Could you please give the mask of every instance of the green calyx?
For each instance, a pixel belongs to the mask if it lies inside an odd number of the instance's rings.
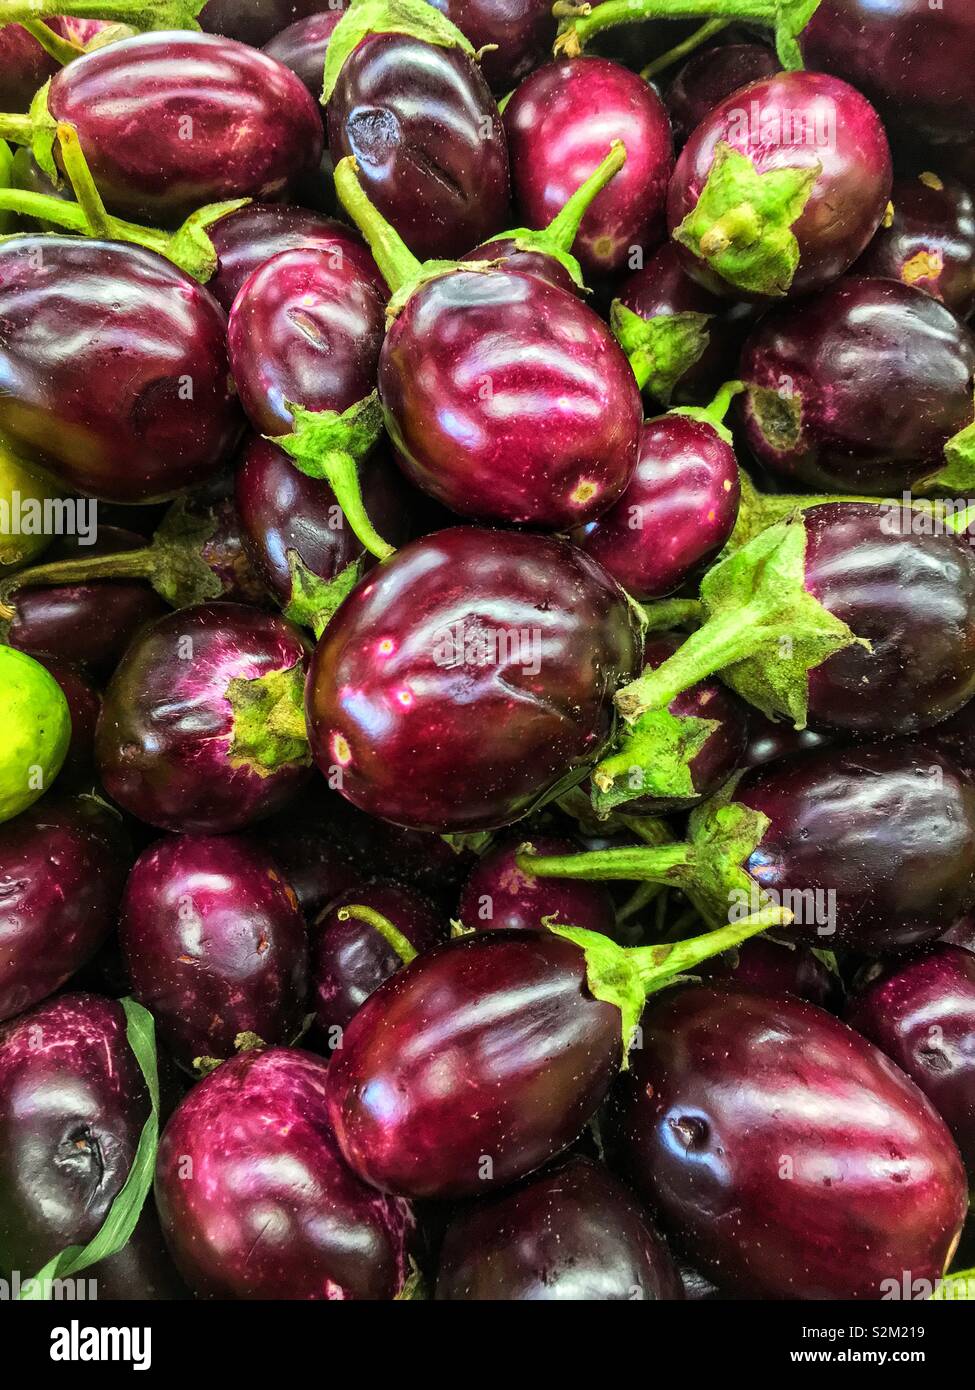
[[[321,636],[331,618],[362,576],[364,569],[363,560],[361,556],[347,566],[331,580],[324,580],[310,571],[295,550],[289,548],[287,555],[291,580],[291,597],[283,611],[285,616],[299,625],[309,627],[317,638]]]
[[[331,96],[344,63],[362,40],[371,34],[394,33],[409,35],[438,47],[458,48],[473,59],[475,52],[473,45],[455,25],[425,0],[353,0],[335,29],[328,43],[323,78],[322,105],[326,104]]]
[[[623,948],[602,934],[570,926],[549,925],[546,929],[579,947],[586,957],[587,985],[593,997],[617,1007],[621,1013],[622,1069],[627,1070],[629,1052],[638,1042],[638,1026],[647,998],[684,978],[704,961],[734,948],[746,940],[772,927],[779,926],[792,915],[776,908],[766,908],[736,923],[687,941],[645,947]]]
[[[26,190],[0,186],[0,211],[27,216],[83,236],[134,244],[163,256],[200,283],[206,283],[217,270],[218,257],[207,229],[216,221],[246,205],[250,199],[240,199],[209,205],[197,210],[173,233],[132,223],[108,214],[95,184],[74,128],[65,122],[53,127],[64,166],[75,198],[74,202]],[[46,170],[54,183],[60,184],[60,172],[53,160],[53,139],[49,148],[50,168]]]
[[[311,411],[296,403],[285,402],[294,422],[294,428],[288,435],[268,436],[271,442],[288,454],[299,471],[310,477],[327,482],[354,533],[367,551],[380,560],[388,559],[395,551],[376,531],[365,508],[359,480],[359,464],[374,447],[382,433],[384,419],[376,391],[344,411]]]
[[[697,800],[691,766],[709,738],[721,725],[716,721],[675,714],[666,709],[646,711],[631,727],[624,729],[616,750],[597,765],[592,774],[592,805],[598,816],[604,816],[632,801],[649,797],[668,803],[668,810],[678,809]]]
[[[483,245],[487,251],[493,241],[513,241],[519,250],[547,255],[560,262],[578,286],[585,287],[580,264],[571,253],[582,220],[594,200],[626,163],[626,149],[621,141],[613,139],[608,153],[593,172],[574,192],[546,228],[540,230],[524,228],[498,234]]]
[[[797,728],[805,728],[808,702],[808,674],[834,653],[856,642],[868,646],[805,589],[806,530],[801,516],[769,527],[715,565],[703,579],[700,592],[706,620],[670,658],[617,693],[616,704],[626,721],[633,723],[647,710],[665,708],[677,694],[710,675],[720,672],[723,680],[769,717],[789,717]]]
[[[198,16],[207,0],[71,0],[67,7],[53,0],[0,0],[0,25],[30,21],[68,14],[73,18],[106,20],[128,25],[139,32],[175,30],[200,31]]]
[[[686,372],[698,362],[709,344],[709,323],[712,316],[703,313],[687,312],[644,319],[617,300],[613,300],[610,314],[610,327],[629,360],[639,386],[665,406],[669,404],[676,386]]]
[[[944,450],[945,465],[917,486],[924,490],[942,489],[962,494],[970,492],[975,485],[975,421],[964,428],[947,441]]]
[[[53,1298],[53,1281],[72,1277],[122,1250],[127,1244],[136,1228],[153,1181],[158,1147],[160,1118],[160,1101],[154,1024],[151,1014],[129,997],[119,1001],[126,1017],[126,1038],[139,1066],[149,1096],[150,1112],[144,1126],[125,1182],[112,1203],[99,1230],[87,1245],[67,1247],[46,1264],[33,1279],[24,1282],[20,1296],[22,1301],[41,1301]]]
[[[772,169],[760,174],[749,158],[721,141],[698,202],[673,233],[675,239],[706,264],[729,285],[742,292],[772,297],[783,297],[791,287],[800,259],[799,246],[792,229],[805,207],[822,167],[818,161],[810,166]]]
[[[552,13],[564,22],[554,52],[570,57],[578,56],[592,39],[609,28],[645,19],[715,19],[749,21],[766,26],[774,31],[777,54],[784,68],[791,70],[801,69],[803,65],[798,39],[822,0],[609,0],[594,6],[579,0],[557,0]]]
[[[356,920],[363,923],[379,933],[400,959],[403,965],[407,965],[416,958],[417,951],[407,937],[386,917],[371,907],[355,904],[341,907],[336,914],[340,921]]]
[[[233,718],[229,757],[232,766],[247,768],[261,777],[266,777],[287,766],[308,766],[311,761],[304,712],[305,669],[299,661],[293,667],[275,671],[254,679],[236,678],[228,684],[227,695]]]
[[[730,446],[734,443],[732,433],[724,422],[732,400],[746,389],[741,381],[733,380],[723,384],[710,404],[704,407],[692,406],[674,407],[669,414],[687,417],[712,428],[722,441]]]

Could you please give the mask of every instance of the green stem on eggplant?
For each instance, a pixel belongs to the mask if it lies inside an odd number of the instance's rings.
[[[701,45],[729,26],[732,20],[722,18],[714,18],[706,21],[688,37],[646,65],[641,71],[641,76],[648,81],[697,50]]]
[[[357,920],[371,927],[378,932],[406,965],[416,958],[417,952],[407,937],[387,918],[374,909],[364,905],[348,905],[339,909],[337,914],[339,921]]]

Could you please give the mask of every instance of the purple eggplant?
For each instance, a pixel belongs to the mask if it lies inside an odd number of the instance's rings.
[[[809,65],[840,76],[855,84],[894,116],[938,139],[968,141],[975,133],[975,126],[965,74],[975,59],[975,12],[966,4],[931,5],[929,0],[887,0],[880,6],[873,0],[823,0],[802,32],[801,47]]]
[[[309,734],[317,764],[354,806],[402,825],[445,832],[481,829],[511,823],[579,777],[606,744],[611,730],[610,693],[638,660],[639,644],[629,603],[617,585],[595,562],[565,541],[531,535],[455,527],[412,543],[358,585],[326,628],[315,653],[307,688]]]
[[[630,367],[607,326],[576,297],[534,274],[474,266],[448,267],[430,277],[365,196],[350,161],[343,161],[335,171],[338,194],[366,236],[400,305],[379,356],[379,392],[386,427],[407,477],[456,514],[552,528],[581,524],[608,508],[622,493],[635,467],[642,413],[639,392]]]
[[[196,1086],[179,1106],[162,1135],[156,1170],[156,1197],[166,1242],[181,1274],[197,1296],[204,1299],[389,1300],[400,1294],[408,1280],[414,1218],[407,1203],[381,1194],[363,1184],[343,1165],[327,1115],[325,1101],[326,1063],[304,1052],[274,1049],[233,1058]]]
[[[0,109],[26,113],[38,89],[59,71],[61,63],[43,48],[36,38],[19,24],[8,24],[0,28]],[[42,22],[56,37],[76,47],[76,57],[109,26],[100,20],[70,18],[65,16],[46,16]]]
[[[459,920],[469,930],[539,929],[549,922],[573,926],[612,937],[616,935],[615,911],[611,896],[601,884],[566,880],[534,878],[521,872],[516,862],[516,854],[525,841],[515,838],[490,849],[477,864],[465,882],[457,910]],[[579,846],[563,837],[531,835],[533,849],[539,854],[565,854],[574,852]]]
[[[840,991],[840,983],[837,973],[811,947],[786,941],[782,935],[776,939],[761,937],[752,938],[733,951],[704,963],[699,972],[703,979],[720,983],[731,983],[738,987],[773,996],[790,995],[827,1009],[834,1004]]]
[[[358,235],[345,225],[304,207],[251,203],[220,218],[209,227],[208,234],[218,259],[218,267],[207,288],[228,313],[243,284],[260,266],[281,252],[304,248],[316,248],[328,253],[337,262],[345,262],[352,273],[372,280],[378,293],[386,295],[385,284],[369,252]]]
[[[797,753],[825,747],[832,741],[830,734],[808,728],[798,730],[787,721],[773,721],[752,708],[749,712],[747,745],[740,764],[747,769],[792,756]]]
[[[245,197],[274,201],[282,199],[300,178],[317,167],[323,148],[322,124],[316,106],[298,77],[278,61],[233,40],[200,33],[167,32],[136,35],[87,54],[58,71],[31,117],[0,117],[0,135],[31,146],[43,170],[57,182],[57,166],[61,161],[54,130],[55,123],[67,124],[76,130],[98,189],[110,211],[133,220],[174,226],[204,205]]]
[[[160,1039],[185,1067],[231,1057],[243,1034],[247,1043],[289,1043],[302,1030],[308,984],[308,951],[305,925],[293,891],[285,884],[271,855],[240,837],[183,836],[160,840],[141,855],[128,878],[120,921],[120,941],[134,996],[154,1015]]]
[[[477,51],[482,72],[493,90],[506,93],[547,57],[555,39],[557,24],[547,0],[431,0],[440,11],[457,26]]]
[[[303,248],[279,253],[256,270],[242,286],[229,315],[228,346],[231,366],[244,409],[254,427],[285,450],[303,473],[327,481],[343,509],[351,529],[374,555],[385,559],[393,548],[377,534],[363,505],[357,465],[381,434],[381,416],[374,394],[379,355],[385,333],[385,297],[377,293],[373,278],[342,257],[324,249]]]
[[[726,544],[737,521],[740,498],[739,473],[731,436],[721,421],[731,393],[725,390],[710,410],[678,408],[644,424],[636,469],[625,492],[609,510],[585,526],[577,538],[582,548],[601,563],[638,601],[671,595],[697,577]]]
[[[684,1297],[681,1280],[670,1253],[633,1196],[601,1164],[586,1156],[575,1156],[508,1193],[471,1206],[455,1215],[448,1226],[441,1252],[435,1296],[438,1301],[645,1301],[676,1300]]]
[[[946,182],[933,173],[923,172],[915,178],[895,180],[892,196],[893,210],[853,269],[855,275],[896,279],[926,291],[964,320],[975,310],[975,202],[970,192],[958,183]]]
[[[319,101],[322,92],[324,68],[327,48],[333,32],[342,17],[343,9],[339,4],[325,8],[324,12],[307,15],[275,33],[274,37],[262,46],[264,52],[294,72],[300,78],[315,101]],[[328,0],[319,0],[319,3],[328,4]]]
[[[150,1107],[146,1084],[126,1037],[126,1019],[120,1004],[89,994],[70,993],[47,1002],[0,1027],[0,1269],[31,1279],[64,1248],[87,1243],[96,1235],[127,1178]],[[108,1300],[159,1300],[186,1296],[162,1246],[152,1205],[146,1207],[126,1248],[86,1270],[79,1278],[97,1280],[98,1298]]]
[[[236,478],[236,501],[248,553],[258,574],[287,617],[320,632],[345,594],[374,560],[353,531],[328,482],[298,471],[284,452],[265,439],[253,438],[243,450]],[[378,534],[398,542],[406,538],[409,509],[404,480],[378,448],[368,455],[358,466],[358,484],[364,508]]]
[[[821,289],[844,273],[864,250],[882,222],[890,197],[893,167],[886,135],[876,111],[858,91],[830,75],[800,71],[783,73],[753,83],[725,98],[694,131],[680,155],[668,193],[668,223],[690,273],[714,293],[763,297],[806,294]]]
[[[104,789],[124,808],[148,824],[175,831],[206,834],[238,830],[282,807],[306,779],[310,761],[301,708],[307,658],[305,639],[287,620],[241,605],[209,602],[170,614],[145,630],[131,646],[108,687],[97,732],[96,753]]]
[[[892,964],[872,977],[854,994],[846,1014],[847,1022],[881,1049],[914,1081],[945,1121],[959,1148],[971,1181],[975,1176],[975,954],[956,946],[939,944],[928,952],[905,963]]]
[[[33,571],[22,571],[3,586],[3,623],[8,643],[41,659],[48,656],[68,662],[97,678],[111,675],[138,630],[167,611],[164,603],[143,580],[116,579],[31,585],[28,580]],[[92,546],[82,546],[73,540],[60,542],[48,553],[48,561],[59,568],[138,552],[145,544],[136,533],[102,525]],[[42,576],[47,567],[38,567]]]
[[[755,307],[715,296],[683,272],[677,248],[671,242],[659,248],[641,269],[637,270],[623,282],[611,307],[611,321],[614,332],[627,353],[641,389],[663,404],[704,405],[715,395],[722,383],[735,376],[741,346],[755,315]]]
[[[504,122],[510,150],[515,202],[528,226],[545,227],[606,154],[611,139],[621,140],[627,152],[626,166],[598,196],[582,220],[574,250],[586,273],[605,275],[636,268],[644,256],[662,237],[664,203],[673,161],[670,127],[662,102],[648,82],[617,64],[598,57],[546,64],[521,83],[505,107]]]
[[[758,932],[769,919],[762,917],[681,944],[624,949],[599,934],[571,928],[474,932],[427,951],[382,984],[355,1015],[330,1063],[326,1085],[329,1115],[345,1160],[357,1174],[382,1190],[419,1199],[485,1195],[532,1172],[571,1145],[599,1107],[625,1058],[646,995],[669,984],[676,974]]]
[[[677,71],[667,84],[665,98],[676,140],[682,145],[719,104],[738,90],[761,79],[771,77],[780,70],[780,65],[771,49],[759,44],[721,44],[694,53]]]
[[[614,749],[600,761],[591,774],[591,800],[597,815],[605,817],[614,810],[623,810],[629,815],[657,817],[687,810],[716,793],[741,764],[747,743],[748,709],[732,691],[712,677],[687,688],[664,708],[645,712],[632,727],[620,730]],[[649,635],[644,648],[644,666],[651,671],[670,658],[682,643],[674,634]]]
[[[214,476],[228,457],[240,428],[227,368],[225,315],[205,289],[162,258],[133,246],[44,234],[13,237],[0,244],[0,317],[8,327],[0,352],[0,371],[7,386],[0,403],[0,439],[17,454],[67,488],[118,502],[141,503],[160,500]]]
[[[314,924],[311,943],[311,976],[317,1028],[332,1047],[339,1046],[342,1033],[368,997],[403,965],[447,938],[448,924],[417,892],[393,883],[376,882],[352,888],[330,904]]]
[[[743,409],[747,444],[761,465],[794,484],[826,490],[888,496],[915,485],[967,488],[971,469],[975,336],[946,308],[918,287],[883,279],[850,278],[799,304],[780,307],[761,320],[744,347],[739,373],[746,386]]]
[[[326,58],[323,99],[327,104],[329,146],[335,161],[353,156],[369,198],[420,259],[455,257],[502,230],[508,219],[509,179],[505,138],[496,104],[473,56],[475,50],[454,24],[420,0],[400,0],[394,5],[356,0],[332,35]]]
[[[654,1209],[693,1265],[734,1295],[767,1299],[880,1299],[900,1283],[905,1270],[932,1283],[943,1274],[956,1248],[968,1201],[964,1171],[947,1127],[913,1083],[864,1038],[820,1009],[797,1000],[730,988],[684,987],[652,1000],[641,1021],[641,1046],[633,1051],[630,1070],[617,1083],[603,1132],[613,1161]]]
[[[918,513],[896,503],[830,502],[766,529],[709,571],[701,585],[703,623],[666,662],[617,694],[617,705],[631,723],[647,710],[664,708],[679,691],[715,672],[765,714],[790,717],[798,729],[807,723],[865,734],[904,734],[935,725],[959,709],[975,694],[975,556],[966,538],[938,525],[916,525]]]
[[[130,851],[118,815],[92,796],[63,797],[58,795],[45,797],[6,825],[0,848],[0,1020],[11,1018],[47,998],[92,958],[114,928]]]
[[[256,47],[262,46],[293,22],[317,13],[321,10],[341,10],[341,0],[207,0],[199,16],[200,25],[205,32],[225,36]]]
[[[938,937],[975,904],[975,786],[944,757],[910,743],[885,742],[811,751],[749,771],[692,814],[687,843],[600,849],[585,854],[550,857],[521,853],[517,861],[524,872],[545,877],[639,881],[681,888],[713,927],[771,905],[786,909],[793,917],[782,937],[832,950],[838,943],[868,956],[899,952]]]

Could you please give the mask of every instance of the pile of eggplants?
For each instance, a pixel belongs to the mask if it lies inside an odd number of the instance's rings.
[[[963,1262],[975,1161],[975,180],[975,16],[961,4],[738,0],[510,0],[79,0],[76,13],[10,0],[0,4],[0,1240],[0,1279],[34,1300],[84,1276],[105,1300],[882,1301],[903,1283],[937,1297]]]

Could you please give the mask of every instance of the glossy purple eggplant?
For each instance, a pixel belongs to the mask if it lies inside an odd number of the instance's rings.
[[[652,254],[645,266],[624,280],[612,305],[611,320],[616,333],[628,354],[642,388],[664,404],[706,405],[723,383],[736,375],[740,348],[755,317],[755,307],[716,297],[683,271],[677,248],[669,242]],[[631,324],[624,310],[647,323],[647,329]]]
[[[368,997],[386,980],[411,959],[445,940],[450,932],[447,921],[417,891],[382,881],[354,886],[330,904],[314,924],[311,935],[311,978],[317,1027],[330,1046],[339,1046],[342,1033]],[[366,920],[374,914],[378,920]]]
[[[975,554],[965,538],[900,504],[838,501],[812,506],[799,517],[767,528],[708,572],[701,587],[704,622],[669,660],[617,695],[617,704],[628,720],[668,704],[676,693],[715,671],[766,714],[788,715],[799,729],[807,724],[869,735],[904,734],[934,726],[962,707],[975,692]]]
[[[900,1284],[905,1270],[934,1284],[954,1254],[967,1204],[964,1169],[948,1130],[916,1086],[876,1048],[824,1011],[797,1000],[731,988],[685,987],[653,999],[642,1017],[642,1044],[616,1086],[604,1131],[612,1160],[659,1215],[692,1263],[733,1295],[769,1299],[880,1299]]]
[[[256,570],[285,615],[314,627],[320,613],[327,617],[334,601],[324,589],[355,564],[360,571],[376,563],[352,530],[327,481],[300,473],[285,453],[265,439],[253,437],[244,448],[236,476],[236,501],[248,553]],[[376,450],[359,464],[359,482],[365,509],[379,533],[395,544],[406,538],[409,519],[409,499],[401,474],[392,466],[383,452]]]
[[[118,580],[19,587],[8,593],[4,604],[12,616],[4,619],[8,643],[39,658],[48,656],[74,665],[98,679],[112,674],[137,631],[166,612],[166,604],[141,580]],[[136,551],[143,546],[143,539],[134,533],[109,526],[100,526],[94,544],[82,546],[73,538],[57,542],[46,554],[45,562],[58,563],[96,556],[104,557]]]
[[[294,426],[290,403],[315,411],[344,411],[374,390],[380,350],[385,336],[384,296],[378,295],[373,278],[328,249],[302,248],[281,252],[260,266],[245,282],[235,300],[229,316],[228,346],[231,368],[244,409],[257,432],[273,436],[289,434]]]
[[[529,1172],[570,1145],[601,1102],[623,1057],[619,1009],[587,993],[585,955],[572,943],[551,933],[521,931],[477,932],[434,949],[389,979],[360,1009],[331,1060],[327,1085],[329,1115],[346,1162],[362,1177],[382,1190],[416,1198],[487,1194]]]
[[[160,1039],[183,1066],[233,1056],[241,1034],[268,1044],[291,1042],[302,1029],[308,985],[308,950],[305,925],[295,896],[270,855],[242,837],[180,836],[160,840],[141,855],[128,877],[120,920],[120,941],[134,996],[153,1014]]]
[[[740,374],[746,386],[743,409],[747,445],[762,465],[795,485],[884,496],[939,477],[954,440],[973,423],[972,393],[975,376],[975,338],[946,308],[916,286],[880,279],[849,278],[799,305],[783,307],[768,315],[756,328],[744,348]]]
[[[156,1197],[165,1239],[181,1273],[199,1299],[391,1300],[401,1292],[408,1278],[414,1218],[407,1203],[378,1193],[351,1174],[342,1161],[327,1117],[325,1099],[326,1063],[306,1052],[275,1049],[235,1057],[197,1085],[176,1111],[162,1135],[156,1170]]]
[[[76,130],[96,184],[110,211],[135,221],[174,226],[204,205],[245,197],[271,201],[282,199],[300,178],[317,167],[324,146],[320,114],[300,79],[283,64],[243,44],[205,33],[143,33],[84,55],[53,76],[45,104],[54,121],[70,124]],[[46,159],[59,158],[48,136]],[[11,138],[31,139],[9,129]]]
[[[662,237],[664,204],[673,162],[670,127],[662,102],[646,81],[617,64],[601,58],[578,58],[546,64],[521,83],[505,107],[504,122],[509,144],[515,201],[523,221],[531,227],[544,227],[604,157],[612,139],[621,139],[627,151],[627,163],[610,185],[599,194],[584,217],[574,251],[587,273],[605,275],[635,268],[639,261]]]
[[[115,926],[130,852],[118,815],[92,796],[44,798],[7,824],[0,847],[0,1020],[9,1019],[52,994],[93,957]]]
[[[547,919],[562,925],[570,925],[612,937],[616,935],[615,911],[611,896],[601,884],[567,880],[533,878],[522,873],[515,862],[515,854],[525,840],[517,837],[490,849],[477,864],[464,884],[456,914],[465,927],[471,930],[541,929]],[[571,854],[579,846],[563,837],[531,834],[533,850],[541,854]]]
[[[96,1235],[127,1177],[150,1106],[143,1075],[127,1042],[125,1016],[119,1004],[90,994],[69,993],[45,1003],[0,1027],[0,1268],[31,1278],[66,1247],[85,1244]],[[158,1299],[185,1296],[163,1250],[152,1206],[148,1204],[129,1244],[117,1254],[93,1266],[77,1277],[97,1281],[98,1299]]]
[[[309,247],[325,251],[338,263],[345,262],[352,273],[372,279],[378,293],[386,295],[386,287],[370,253],[356,232],[333,219],[302,207],[252,203],[220,218],[207,229],[218,258],[218,269],[206,287],[228,313],[244,283],[260,266],[281,252]]]
[[[593,807],[600,816],[619,809],[629,815],[660,817],[689,809],[716,793],[741,764],[747,742],[748,709],[735,693],[713,677],[698,682],[675,697],[664,710],[646,713],[632,728],[622,727],[614,750],[600,761],[590,777]],[[644,646],[644,669],[656,669],[679,649],[682,639],[674,634],[649,634]]]
[[[26,113],[37,90],[60,70],[60,63],[43,48],[32,35],[19,24],[9,24],[0,28],[0,110]],[[107,26],[102,21],[48,15],[42,22],[59,37],[80,46],[90,44]]]
[[[318,1],[327,5],[323,12],[307,15],[275,33],[274,37],[262,46],[264,52],[294,72],[304,84],[315,102],[319,102],[322,93],[324,66],[328,43],[335,28],[342,17],[343,10],[340,5],[328,6],[325,0]]]
[[[892,169],[888,140],[876,111],[860,93],[837,78],[801,70],[764,78],[728,96],[694,131],[680,155],[668,193],[668,223],[689,272],[715,293],[764,297],[807,294],[824,288],[847,270],[867,246],[885,215],[891,191]]]
[[[624,949],[601,935],[572,929],[475,931],[426,952],[392,976],[361,1006],[332,1057],[326,1085],[329,1115],[344,1157],[357,1174],[382,1190],[410,1197],[440,1198],[485,1195],[528,1174],[570,1146],[597,1110],[622,1063],[646,995],[671,983],[677,974],[769,924],[765,915],[680,945]]]
[[[547,58],[556,35],[557,24],[547,0],[430,0],[434,5],[456,25],[481,55],[479,61],[482,72],[493,90],[505,94]]]
[[[810,947],[786,941],[784,933],[777,938],[757,937],[747,941],[735,950],[706,962],[699,969],[702,978],[773,996],[790,995],[826,1009],[832,1008],[841,992],[840,979]]]
[[[740,490],[738,467],[730,436],[720,423],[675,412],[644,422],[636,470],[620,499],[609,510],[583,527],[577,543],[604,566],[632,596],[641,601],[671,595],[696,578],[727,543],[739,514]]]
[[[0,371],[7,386],[0,402],[0,437],[14,452],[65,487],[111,501],[137,503],[160,500],[213,477],[232,451],[240,426],[227,369],[225,315],[207,290],[161,257],[133,246],[42,234],[11,237],[0,245],[0,317],[8,327],[0,352]]]
[[[895,180],[892,195],[893,211],[852,271],[859,276],[893,278],[926,291],[964,320],[975,310],[975,202],[970,192],[959,183],[945,182],[936,174],[924,172],[916,177]]]
[[[512,1191],[465,1208],[450,1221],[441,1250],[435,1295],[437,1301],[654,1301],[682,1299],[684,1290],[672,1256],[632,1194],[599,1163],[586,1156],[575,1156]]]
[[[199,16],[200,25],[205,32],[222,35],[256,47],[264,45],[287,26],[301,19],[318,13],[322,10],[341,10],[343,0],[207,0]]]
[[[734,92],[760,79],[772,76],[780,70],[780,65],[771,49],[760,44],[721,44],[695,52],[676,72],[666,85],[665,100],[677,142],[682,145],[713,110]]]
[[[907,962],[891,965],[863,985],[853,996],[846,1014],[847,1022],[875,1044],[913,1080],[945,1121],[959,1148],[971,1181],[975,1176],[975,954],[953,945],[938,945],[930,951]]]
[[[630,609],[621,590],[595,562],[567,542],[533,535],[455,528],[415,541],[359,584],[327,627],[314,656],[306,697],[313,753],[321,770],[339,769],[341,794],[365,811],[417,829],[464,831],[510,824],[574,779],[597,757],[611,732],[611,691],[639,659],[639,643]]]
[[[787,721],[775,721],[768,718],[759,711],[753,709],[749,711],[748,726],[748,737],[741,764],[745,768],[756,767],[804,752],[827,746],[832,740],[830,734],[809,728],[798,730]]]
[[[489,272],[459,270],[421,285],[394,321],[380,356],[379,387],[387,428],[408,479],[459,515],[556,529],[581,524],[604,511],[623,494],[636,464],[642,411],[639,392],[628,363],[605,324],[576,297],[532,275],[502,270]]]
[[[965,141],[975,135],[975,125],[965,73],[975,61],[975,12],[968,4],[930,4],[928,0],[888,0],[878,5],[875,0],[823,0],[801,36],[802,51],[809,65],[836,74],[855,84],[896,118],[939,139]]]
[[[441,18],[444,33],[440,42],[431,42],[406,31],[391,5],[389,26],[402,32],[383,32],[383,16],[377,16],[375,27],[356,42],[335,71],[326,66],[325,90],[329,147],[336,162],[351,155],[370,199],[420,259],[456,257],[504,228],[508,220],[509,178],[505,137],[497,107],[470,47],[454,27]],[[341,45],[336,39],[330,46],[329,59]]]
[[[811,751],[749,771],[692,814],[687,843],[600,848],[582,855],[553,857],[521,855],[518,863],[525,872],[547,877],[650,882],[681,888],[712,926],[741,919],[770,903],[792,914],[782,937],[831,950],[840,945],[869,956],[901,952],[937,937],[975,904],[975,787],[944,756],[911,743],[890,741]]]
[[[151,626],[133,643],[108,687],[96,738],[96,755],[104,788],[123,808],[149,824],[181,833],[222,833],[240,829],[282,807],[305,780],[310,762],[300,709],[308,651],[302,634],[284,619],[240,604],[208,603],[174,612]]]

